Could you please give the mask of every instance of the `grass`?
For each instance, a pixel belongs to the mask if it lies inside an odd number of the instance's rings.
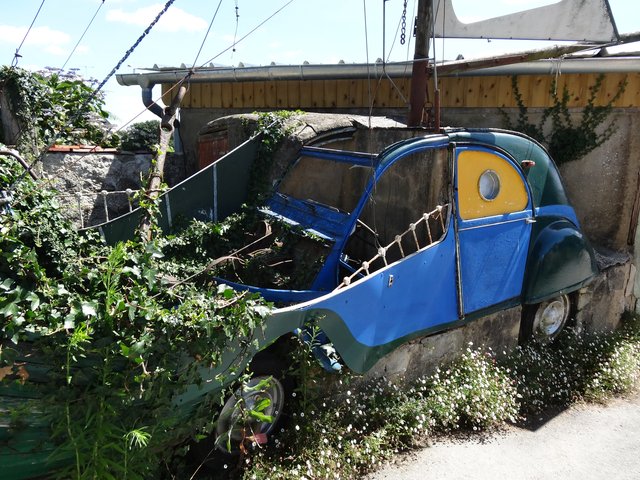
[[[455,362],[440,368],[432,375],[424,377],[411,385],[402,387],[383,379],[362,387],[350,389],[346,375],[340,381],[343,392],[327,400],[320,372],[307,363],[304,369],[306,384],[303,395],[298,391],[294,399],[298,408],[291,414],[288,427],[279,433],[271,448],[259,449],[249,456],[240,459],[240,477],[247,479],[299,479],[356,478],[377,468],[396,453],[424,446],[429,439],[438,434],[460,431],[474,432],[495,429],[510,423],[524,422],[528,416],[554,408],[565,407],[577,401],[603,402],[613,396],[628,393],[637,387],[640,374],[640,319],[627,315],[621,329],[613,333],[600,335],[581,335],[569,330],[553,345],[532,344],[520,347],[505,357],[498,359],[494,352],[470,344]]]

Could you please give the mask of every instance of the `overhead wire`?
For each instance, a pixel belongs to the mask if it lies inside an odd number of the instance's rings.
[[[216,9],[209,24],[208,28],[202,41],[198,51],[194,60],[192,63],[193,68],[196,65],[203,48],[208,37],[213,24],[216,18],[222,2],[222,0],[220,0]]]
[[[42,0],[42,1],[31,23],[20,44],[16,50],[11,65],[13,67],[17,66],[18,60],[21,56],[19,52],[27,38],[35,22],[38,17],[43,6],[46,0]]]
[[[402,23],[402,14],[398,23],[393,41],[389,51],[389,55],[386,55],[385,47],[386,35],[386,8],[384,8],[386,1],[383,5],[383,73],[389,81],[397,93],[405,104],[408,104],[408,100],[405,96],[402,91],[394,81],[388,73],[386,69],[386,64],[389,60],[394,48],[396,42],[398,38],[398,34]]]
[[[372,93],[371,82],[371,77],[369,56],[368,35],[367,17],[366,4],[366,0],[363,0],[364,19],[365,41],[367,72],[368,95],[369,115],[368,126],[371,130],[371,120],[373,105]]]
[[[257,30],[292,3],[295,0],[290,0],[284,4],[273,13],[257,25],[247,33],[239,39],[235,41],[228,47],[219,52],[219,53],[202,64],[197,69],[204,68],[207,64],[212,62],[223,54],[232,49]],[[196,68],[194,65],[194,69]]]
[[[133,52],[174,2],[176,0],[167,0],[164,6],[132,46],[128,49],[124,55],[116,65],[100,83],[80,107],[77,112],[69,121],[72,123],[78,118],[91,100],[93,100],[103,87]],[[215,56],[205,62],[199,67],[193,66],[187,73],[170,88],[152,103],[157,104],[163,96],[170,92],[181,85],[186,81],[199,69],[203,68],[208,64],[244,40],[283,10],[291,4],[295,0],[290,0],[274,12],[253,28],[230,46],[222,50]],[[11,191],[25,177],[42,158],[51,146],[53,146],[61,134],[57,134],[41,152],[38,156],[29,166],[22,175],[19,176],[9,188]],[[118,128],[115,132],[120,131],[149,108],[145,109],[124,125]]]
[[[101,2],[87,26],[84,31],[75,45],[67,58],[61,68],[63,70],[75,52],[80,43],[83,39],[101,9],[104,4],[105,0],[101,0]]]
[[[147,35],[168,9],[176,0],[168,0],[162,9],[150,24],[131,47],[126,52],[116,65],[95,89],[92,94],[78,110],[75,116],[70,119],[70,122],[75,121],[82,113],[88,103],[97,95],[107,82],[121,66]],[[152,103],[157,104],[162,97],[190,79],[197,69],[203,68],[208,64],[244,40],[292,3],[295,0],[289,0],[238,40],[234,41],[232,45],[222,50],[215,56],[203,63],[200,67],[195,67],[195,61],[192,68],[168,90]],[[10,190],[14,189],[16,184],[20,182],[28,172],[32,170],[36,163],[40,161],[45,153],[58,139],[60,134],[57,134],[51,142],[44,148],[39,156],[30,164],[28,169],[10,185]],[[124,128],[148,109],[146,108],[132,119],[114,131],[117,132]],[[202,44],[201,49],[209,32],[208,31]],[[200,51],[196,58],[200,56]]]
[[[84,112],[87,106],[98,94],[107,82],[115,73],[137,47],[148,34],[168,9],[176,0],[168,0],[162,9],[150,24],[143,32],[133,45],[128,49],[124,55],[116,65],[94,90],[92,93],[77,110],[75,114],[70,118],[69,123],[75,122]],[[61,133],[57,133],[41,152],[38,156],[29,166],[30,167],[14,181],[9,190],[13,190],[16,184],[20,182],[24,177],[28,173],[32,170],[36,163],[38,163],[51,146],[55,144]],[[176,83],[180,84],[190,77],[192,73],[191,71],[184,76],[186,77]]]
[[[375,91],[372,95],[369,55],[368,34],[366,0],[363,0],[364,31],[365,35],[365,45],[366,55],[367,73],[368,95],[369,110],[368,117],[368,134],[367,138],[368,146],[367,150],[370,152],[372,149],[372,135],[373,133],[371,120],[372,116],[373,104],[375,100]],[[368,195],[368,201],[372,206],[373,228],[375,234],[374,241],[376,242],[376,246],[379,247],[377,232],[376,212],[376,208],[375,200],[373,195],[377,188],[377,183],[376,172],[373,158],[371,158],[371,163],[370,167],[373,174],[373,186]]]
[[[156,16],[150,24],[143,32],[133,45],[128,49],[124,55],[116,65],[102,81],[96,88],[95,93],[99,92],[102,88],[107,82],[123,64],[131,54],[148,34],[164,14],[175,1],[176,0],[168,0],[160,12]]]
[[[415,21],[417,9],[417,0],[414,0],[413,4],[413,8],[412,21],[413,28],[411,28],[411,33],[407,42],[406,43],[407,46],[406,51],[406,56],[405,61],[408,63],[405,67],[404,75],[406,76],[408,65],[409,60],[411,43],[413,38],[413,34],[415,26]]]
[[[234,35],[234,39],[233,41],[235,46],[238,30],[239,24],[239,13],[238,0],[235,0],[235,13],[236,21]],[[236,49],[234,47],[232,51],[235,53]]]

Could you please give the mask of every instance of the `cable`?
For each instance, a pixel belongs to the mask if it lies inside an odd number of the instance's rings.
[[[236,50],[235,47],[237,35],[239,24],[239,13],[238,0],[235,0],[235,11],[236,23],[235,27],[233,44],[234,44],[233,52],[235,53]]]
[[[203,68],[209,63],[216,59],[229,50],[233,48],[262,26],[272,18],[293,2],[295,0],[289,0],[289,1],[260,23],[237,41],[230,46],[226,48],[213,57],[202,64],[199,68]]]
[[[85,35],[95,19],[98,13],[104,4],[105,0],[102,0],[95,13],[76,44],[60,69],[63,70],[75,52],[80,43],[83,39]]]
[[[368,103],[369,107],[368,124],[368,128],[371,129],[371,118],[372,114],[373,102],[371,92],[371,83],[370,64],[369,59],[368,36],[367,18],[366,5],[366,0],[363,0],[364,21],[365,33],[365,44],[366,56],[368,88]]]
[[[18,58],[21,58],[19,51],[23,45],[33,26],[46,0],[42,0],[42,2],[36,13],[36,14],[31,23],[26,33],[19,46],[16,50],[12,62],[11,66],[13,67],[17,66]]]
[[[212,18],[210,22],[206,33],[201,44],[196,56],[192,64],[192,67],[196,67],[195,66],[202,50],[207,39],[213,24],[217,15],[222,2],[222,0],[220,0]],[[237,5],[236,8],[237,10]]]
[[[123,57],[79,108],[74,116],[70,118],[69,123],[73,124],[83,113],[90,101],[94,99],[98,93],[137,47],[159,20],[162,16],[174,2],[176,0],[168,0],[162,9],[133,45],[127,51]],[[51,146],[55,144],[61,133],[57,133],[54,137],[35,160],[30,164],[29,169],[16,179],[14,183],[10,186],[9,190],[13,190],[16,184],[20,182],[24,177],[46,153]],[[189,72],[185,76],[179,83],[183,82],[191,76],[193,72]]]
[[[162,9],[133,45],[128,49],[123,57],[103,80],[98,86],[94,92],[94,96],[99,92],[106,83],[115,73],[137,47],[146,36],[160,19],[168,9],[176,0],[168,0]]]

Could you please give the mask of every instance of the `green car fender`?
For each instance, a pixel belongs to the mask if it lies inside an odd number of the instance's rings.
[[[523,286],[522,304],[533,304],[577,290],[588,283],[598,272],[594,251],[588,241],[575,224],[565,218],[557,217],[538,217],[533,228]]]

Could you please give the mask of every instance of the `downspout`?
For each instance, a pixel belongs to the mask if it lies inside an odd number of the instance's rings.
[[[153,90],[154,84],[141,87],[142,93],[142,101],[146,108],[157,116],[162,120],[164,117],[164,109],[159,104],[154,101],[152,92]],[[173,133],[174,135],[174,149],[176,154],[183,154],[183,145],[182,143],[179,129],[180,123],[177,118],[174,122],[175,129]]]

